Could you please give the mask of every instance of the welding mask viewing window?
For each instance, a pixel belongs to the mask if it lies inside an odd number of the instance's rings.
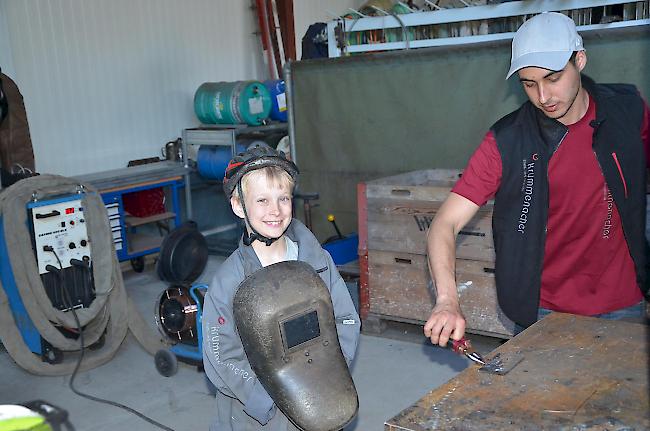
[[[354,418],[358,409],[358,399],[356,390],[338,340],[331,297],[325,284],[310,265],[299,261],[287,261],[268,266],[256,272],[242,282],[238,288],[233,302],[234,318],[245,351],[254,372],[279,409],[297,426],[303,430],[316,431],[340,430]]]

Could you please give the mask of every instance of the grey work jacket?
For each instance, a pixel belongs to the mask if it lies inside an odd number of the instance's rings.
[[[232,306],[234,296],[239,285],[247,276],[263,267],[251,246],[244,246],[240,240],[240,245],[219,268],[211,283],[204,301],[202,318],[203,340],[203,359],[206,375],[219,391],[217,395],[217,417],[210,429],[219,431],[262,430],[279,430],[296,429],[278,409],[253,372],[246,356],[233,319]],[[323,249],[312,233],[300,222],[294,219],[284,234],[298,245],[298,260],[308,263],[315,269],[330,291],[335,315],[339,340],[344,357],[349,365],[355,354],[360,331],[360,321],[345,283],[339,274],[329,253]],[[341,324],[346,319],[353,319],[355,324]]]

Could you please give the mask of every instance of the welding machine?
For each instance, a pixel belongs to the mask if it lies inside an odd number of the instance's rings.
[[[34,197],[26,206],[27,221],[31,236],[31,242],[43,287],[53,307],[64,312],[78,308],[89,307],[95,298],[95,290],[91,256],[91,249],[82,202],[83,194],[78,193],[41,200]],[[4,232],[3,220],[0,216],[0,267],[2,274],[2,285],[7,295],[10,308],[17,326],[25,343],[30,350],[41,357],[43,361],[54,364],[59,363],[63,360],[63,353],[42,338],[27,311],[14,277]],[[79,336],[76,328],[66,328],[60,325],[56,327],[65,337],[75,339]]]

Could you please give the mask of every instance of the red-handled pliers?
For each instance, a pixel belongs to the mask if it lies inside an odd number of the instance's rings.
[[[450,338],[447,343],[447,347],[451,349],[455,352],[465,356],[472,361],[484,366],[486,365],[486,362],[482,355],[477,352],[473,350],[470,340],[463,338],[459,340],[454,340]]]

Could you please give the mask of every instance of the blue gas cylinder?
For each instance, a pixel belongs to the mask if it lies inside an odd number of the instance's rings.
[[[197,166],[199,174],[204,178],[218,180],[223,180],[225,172],[229,162],[233,157],[230,146],[201,145],[197,155]],[[239,153],[244,151],[251,145],[262,143],[261,140],[239,140],[236,144],[236,152]]]

